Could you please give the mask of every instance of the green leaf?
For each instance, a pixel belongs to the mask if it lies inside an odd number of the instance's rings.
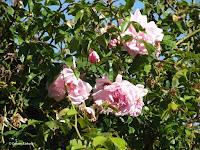
[[[64,41],[64,40],[67,36],[64,34],[62,34],[58,33],[57,35],[56,33],[55,40],[55,44],[59,43],[60,42]]]
[[[85,146],[79,145],[75,145],[73,146],[72,146],[71,150],[79,150],[86,149]]]
[[[177,104],[171,104],[171,106],[172,110],[176,110],[177,109],[179,105]]]
[[[73,64],[73,56],[69,55],[67,55],[64,59],[63,61],[67,67],[71,67]]]
[[[115,32],[113,33],[118,32],[120,31],[120,29],[116,27],[114,27],[107,29],[108,34],[109,33],[112,33]]]
[[[184,34],[187,34],[187,30],[185,28],[184,22],[182,20],[178,20],[180,21],[175,22],[180,31]]]
[[[60,74],[61,70],[63,69],[63,65],[61,64],[56,64],[55,66],[52,66],[48,69],[50,69],[47,75],[48,77],[48,87],[55,81]]]
[[[69,116],[76,115],[77,113],[77,111],[72,109],[66,108],[65,108],[61,110],[58,115],[59,117],[63,116],[67,114]]]
[[[54,120],[56,121],[51,121],[45,122],[45,125],[49,127],[52,131],[54,131],[59,128],[59,126],[62,124],[58,121],[60,120]]]
[[[186,103],[187,108],[190,110],[195,110],[194,106],[190,103]]]
[[[80,77],[80,72],[77,70],[72,68],[73,71],[77,79]]]
[[[69,110],[69,108],[65,108],[63,109],[58,113],[58,117],[60,117],[66,115]]]
[[[14,130],[9,130],[11,131],[7,131],[2,134],[2,136],[6,136],[11,134],[11,135],[17,132]]]
[[[142,43],[144,43],[146,50],[147,48],[148,54],[149,55],[150,55],[157,50],[156,49],[152,44],[151,44],[143,40],[139,40],[137,41],[142,41]]]
[[[176,42],[174,38],[170,35],[165,35],[163,39],[162,43],[173,48],[176,48]]]
[[[126,31],[130,25],[131,23],[131,22],[124,20],[126,21],[123,21],[120,27],[121,27],[121,29],[122,33]]]
[[[79,117],[78,121],[82,129],[86,127],[87,127],[86,121],[84,119],[80,118]]]
[[[185,134],[186,132],[185,138],[187,139],[191,134],[192,133],[191,130],[185,129]]]
[[[42,121],[31,119],[28,120],[28,125],[31,125],[43,123],[43,121]]]
[[[135,0],[125,0],[126,4],[126,8],[129,9],[131,9],[133,6],[135,2]]]
[[[127,144],[125,140],[121,138],[114,137],[110,137],[110,139],[114,144],[116,146],[121,150],[127,149],[126,148]]]
[[[81,20],[84,14],[84,12],[85,11],[82,10],[78,11],[78,12],[75,17],[75,21],[77,22],[79,18]]]
[[[38,75],[36,74],[33,73],[29,74],[26,84],[27,83],[28,83],[32,80],[34,80],[32,79]]]
[[[141,31],[145,33],[146,33],[146,31],[139,23],[132,21],[131,22],[136,31],[137,32]]]
[[[5,8],[5,12],[12,16],[14,13],[14,9],[12,7],[8,6],[6,7]]]
[[[133,127],[129,127],[129,134],[131,134],[135,132],[135,129]]]
[[[70,51],[71,53],[75,52],[78,48],[79,44],[79,41],[75,38],[73,38],[70,42],[69,47],[70,45]]]
[[[194,96],[184,95],[184,99],[186,100],[193,99],[196,97]]]
[[[103,35],[99,36],[98,35],[97,39],[100,45],[104,47],[105,49],[107,47],[106,40],[105,41],[105,36]]]
[[[34,7],[34,5],[33,0],[28,0],[29,11],[32,12]]]
[[[104,143],[104,142],[108,139],[102,136],[98,136],[94,138],[93,143],[94,148],[95,147],[99,145]]]
[[[69,109],[67,113],[68,116],[72,116],[77,114],[79,112],[75,111],[77,110]]]
[[[129,116],[125,123],[130,124],[133,120],[133,118]]]
[[[146,73],[148,75],[151,69],[151,65],[149,64],[150,65],[146,65],[144,66],[144,70]]]
[[[86,137],[93,138],[97,137],[97,134],[91,133],[84,133],[86,134],[82,134]]]
[[[188,71],[188,69],[184,69],[179,71],[173,76],[172,81],[172,87],[176,87],[177,86],[179,82],[179,78],[184,77],[185,77],[187,81],[187,76],[186,75]]]
[[[95,5],[95,9],[98,11],[105,10],[106,7],[101,3],[99,2]]]
[[[4,53],[4,50],[0,49],[0,53]]]
[[[133,36],[129,35],[126,35],[122,37],[122,40],[125,40],[125,42],[128,42],[133,40]]]

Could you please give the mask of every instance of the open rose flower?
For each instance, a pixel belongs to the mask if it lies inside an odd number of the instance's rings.
[[[122,116],[126,115],[135,116],[135,117],[141,114],[142,107],[144,106],[143,100],[142,99],[148,92],[148,90],[143,88],[145,87],[144,86],[139,84],[135,86],[128,81],[126,80],[122,80],[122,76],[118,74],[114,83],[111,83],[108,79],[106,75],[105,76],[104,74],[102,79],[96,79],[96,88],[94,89],[93,100],[94,98],[96,104],[100,106],[102,104],[106,101],[109,101],[109,104],[116,106],[118,108],[119,112],[115,112],[114,110],[110,110],[110,113],[112,113],[116,115],[117,116]]]
[[[137,32],[136,31],[132,24],[129,27],[125,32],[121,34],[122,36],[122,37],[126,35],[131,35],[133,38],[133,40],[128,42],[123,42],[122,44],[124,49],[126,49],[131,56],[134,57],[138,54],[146,55],[148,52],[146,48],[142,42],[140,43],[139,44],[138,39],[143,40],[154,45],[157,43],[161,42],[164,36],[163,31],[163,30],[157,27],[155,23],[155,22],[152,21],[148,23],[147,20],[147,16],[140,13],[139,9],[137,9],[135,13],[131,15],[130,21],[134,21],[138,23],[145,29],[146,33],[142,32],[141,31]],[[158,50],[156,55],[158,56],[160,54],[160,50]],[[123,21],[124,20],[119,20],[120,25]]]
[[[99,55],[98,55],[96,51],[92,51],[90,48],[89,57],[90,58],[88,58],[91,63],[96,63],[100,61]]]
[[[84,101],[84,100],[88,99],[89,94],[90,96],[90,90],[91,92],[92,88],[90,84],[81,80],[80,77],[78,80],[71,69],[64,66],[64,67],[57,79],[55,80],[53,84],[51,84],[48,90],[48,96],[55,99],[57,101],[59,101],[65,98],[66,94],[66,90],[73,104],[77,105]]]

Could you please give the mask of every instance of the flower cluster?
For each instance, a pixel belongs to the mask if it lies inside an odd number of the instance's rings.
[[[134,57],[138,54],[143,54],[141,55],[148,54],[148,52],[144,44],[144,43],[137,41],[139,40],[143,40],[154,45],[155,46],[159,45],[158,43],[162,41],[163,37],[164,37],[163,30],[157,27],[154,21],[147,22],[147,16],[140,13],[139,9],[138,8],[134,14],[131,13],[131,16],[130,21],[133,21],[138,23],[145,29],[146,33],[139,31],[138,33],[135,29],[132,24],[129,27],[125,32],[121,34],[122,37],[126,35],[129,35],[133,37],[133,40],[132,40],[128,42],[123,41],[122,44],[124,49],[126,49],[129,54],[133,57]],[[116,40],[112,39],[110,43],[111,46],[116,46]],[[160,53],[160,49],[158,47],[157,54],[157,58]],[[120,24],[123,22],[122,18],[119,22]]]
[[[118,74],[116,78],[116,81],[112,83],[104,73],[103,78],[97,78],[95,87],[92,96],[95,104],[93,108],[97,107],[101,109],[100,112],[105,113],[112,113],[117,116],[121,116],[128,115],[135,117],[141,114],[141,111],[144,105],[143,101],[143,97],[148,94],[148,90],[144,88],[144,86],[140,84],[134,85],[126,80],[122,80],[122,75]],[[74,105],[79,105],[79,109],[87,115],[91,117],[91,120],[96,121],[95,113],[95,109],[89,108],[91,107],[86,107],[85,102],[88,98],[92,89],[91,85],[87,82],[83,81],[75,76],[73,70],[65,66],[64,67],[60,74],[54,82],[50,86],[48,89],[48,96],[55,99],[57,102],[65,98],[67,94],[69,98]],[[133,38],[133,40],[128,42],[122,41],[122,45],[128,52],[133,58],[138,54],[148,54],[147,50],[143,42],[138,42],[138,39],[141,39],[145,41],[154,45],[157,49],[157,58],[160,53],[160,42],[163,38],[162,29],[159,29],[153,21],[148,23],[146,15],[141,15],[140,11],[137,8],[135,14],[131,14],[130,20],[138,23],[144,28],[146,32],[136,31],[132,24],[128,28],[125,32],[121,34],[121,38],[126,35],[131,35]],[[89,52],[88,61],[92,63],[98,63],[100,60],[100,58],[96,51],[94,51],[90,48]],[[111,39],[109,46],[117,46],[120,40],[120,35],[115,39]],[[109,27],[101,30],[103,35]],[[76,69],[75,58],[73,61],[73,68]],[[103,108],[104,104],[108,104],[108,107],[105,109]],[[120,20],[120,24],[124,21]]]
[[[140,115],[142,108],[144,105],[142,98],[148,93],[148,90],[143,88],[145,87],[144,86],[139,84],[135,86],[128,81],[126,80],[122,80],[122,75],[117,74],[119,75],[116,77],[116,81],[113,83],[110,82],[106,75],[102,75],[104,76],[101,78],[96,79],[96,88],[94,89],[93,100],[94,98],[96,104],[98,105],[102,105],[105,101],[109,101],[109,103],[115,106],[119,109],[119,112],[115,112],[114,110],[110,110],[110,112],[115,114],[117,116],[123,116],[125,115],[136,116]]]
[[[148,93],[148,89],[144,89],[144,86],[139,84],[135,86],[128,81],[126,80],[122,80],[122,75],[118,74],[114,83],[110,82],[110,81],[105,74],[104,74],[102,78],[98,78],[96,79],[96,83],[93,95],[92,95],[96,105],[101,105],[106,101],[107,101],[112,105],[116,107],[119,111],[120,112],[116,112],[113,110],[108,111],[118,116],[121,116],[128,115],[136,117],[137,116],[141,114],[141,110],[144,105],[142,98]],[[53,98],[57,101],[59,101],[65,97],[66,95],[66,90],[73,104],[77,105],[86,100],[90,94],[90,92],[92,88],[89,83],[87,83],[81,80],[76,78],[72,70],[66,67],[64,67],[64,68],[59,76],[49,88],[48,95],[49,97]],[[88,107],[87,106],[84,110],[94,118],[94,111]]]

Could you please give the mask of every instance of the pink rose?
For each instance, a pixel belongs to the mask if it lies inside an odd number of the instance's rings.
[[[96,63],[100,61],[99,55],[98,55],[96,51],[94,51],[90,50],[89,59],[90,62],[92,63]]]
[[[122,44],[124,49],[126,49],[131,56],[134,57],[138,54],[140,54],[144,55],[148,54],[147,50],[143,43],[139,43],[137,39],[141,39],[145,41],[154,45],[158,42],[162,41],[164,34],[162,34],[163,30],[157,27],[155,23],[156,22],[150,21],[152,22],[147,23],[147,16],[141,14],[138,8],[135,13],[131,15],[130,21],[134,21],[138,23],[145,29],[146,33],[142,32],[141,31],[137,32],[136,31],[132,24],[129,27],[125,32],[121,34],[122,36],[122,37],[126,35],[131,35],[133,38],[133,40],[125,43],[124,40]],[[123,21],[124,20],[119,20],[120,25]],[[159,55],[159,51],[156,55],[158,56]]]
[[[84,101],[84,100],[88,99],[89,94],[90,96],[90,90],[91,92],[92,88],[90,84],[81,80],[82,79],[77,79],[72,70],[71,69],[64,66],[64,68],[61,72],[61,73],[51,86],[49,87],[48,92],[48,96],[55,99],[57,101],[59,101],[65,98],[66,94],[66,90],[73,104],[77,105]]]
[[[110,46],[117,46],[117,39],[111,39],[109,43]]]
[[[93,100],[94,98],[96,104],[99,105],[103,104],[105,101],[109,101],[110,104],[116,106],[119,110],[119,112],[116,112],[112,110],[109,111],[117,116],[125,116],[123,115],[137,116],[141,114],[142,107],[144,106],[144,104],[142,99],[148,92],[148,90],[143,88],[145,87],[144,86],[139,84],[135,86],[128,81],[126,80],[122,80],[122,76],[118,74],[117,78],[116,76],[116,81],[113,83],[107,81],[107,78],[104,74],[103,79],[97,79],[96,82],[96,88],[94,89]],[[102,81],[105,80],[105,82]]]

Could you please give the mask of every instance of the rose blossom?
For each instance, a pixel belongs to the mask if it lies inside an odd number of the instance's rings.
[[[117,39],[111,39],[109,43],[110,46],[117,46]]]
[[[100,61],[99,55],[98,55],[96,51],[92,51],[90,48],[89,57],[89,61],[92,63],[96,63]]]
[[[138,54],[143,54],[141,55],[148,54],[148,52],[146,48],[142,42],[140,43],[136,40],[140,39],[152,44],[155,45],[156,41],[157,43],[163,40],[164,34],[162,34],[163,30],[157,27],[155,23],[156,22],[150,21],[152,22],[147,23],[147,16],[140,13],[139,9],[137,9],[135,13],[131,15],[130,21],[133,21],[138,23],[145,29],[146,33],[142,32],[141,31],[137,32],[136,31],[132,24],[129,27],[123,34],[122,32],[122,37],[126,35],[131,35],[133,38],[133,40],[125,43],[123,40],[122,44],[124,49],[126,49],[131,56],[134,57]],[[123,21],[124,20],[119,20],[120,25]],[[158,56],[159,55],[159,51],[156,55]]]
[[[65,98],[66,92],[66,90],[73,104],[77,105],[84,101],[84,100],[88,99],[89,94],[90,96],[90,90],[91,92],[92,88],[90,84],[81,80],[80,78],[78,79],[77,79],[72,70],[73,69],[67,68],[65,65],[63,69],[61,72],[61,73],[51,86],[49,87],[48,92],[48,96],[55,99],[57,101],[59,101]]]
[[[96,79],[96,86],[94,90],[93,99],[94,99],[96,104],[99,105],[103,104],[105,101],[109,101],[110,104],[116,106],[119,110],[119,112],[116,112],[112,110],[109,111],[117,116],[125,116],[123,115],[137,116],[141,114],[142,107],[144,106],[143,100],[142,99],[148,92],[148,90],[143,88],[145,87],[144,86],[139,84],[135,86],[128,81],[126,80],[122,80],[122,75],[118,74],[114,83],[111,83],[108,79],[106,75],[105,76],[104,74],[102,79]]]

